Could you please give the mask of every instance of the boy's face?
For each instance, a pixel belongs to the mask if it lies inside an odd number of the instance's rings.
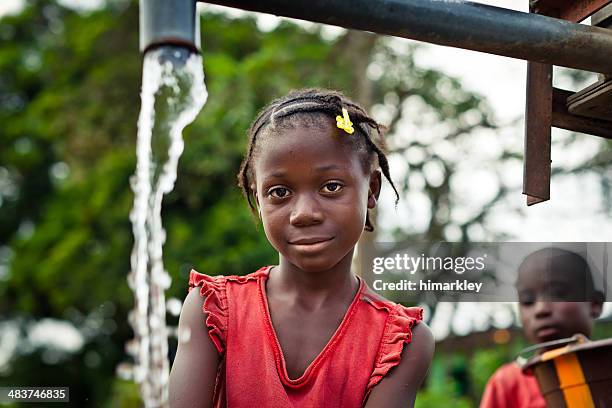
[[[520,304],[519,308],[522,325],[525,335],[530,342],[537,343],[570,337],[578,332],[590,337],[594,318],[600,315],[602,302],[590,301],[593,295],[589,293],[588,282],[583,269],[569,255],[561,255],[551,256],[550,250],[529,255],[520,267],[517,283]]]
[[[352,256],[352,251],[363,231],[367,209],[375,206],[377,193],[380,187],[380,175],[365,174],[359,155],[351,144],[354,138],[363,136],[355,134],[349,135],[333,126],[331,119],[318,125],[294,127],[269,136],[265,139],[255,162],[255,171],[257,198],[266,235],[269,241],[282,256],[293,265],[305,271],[320,272],[332,268],[347,256]]]

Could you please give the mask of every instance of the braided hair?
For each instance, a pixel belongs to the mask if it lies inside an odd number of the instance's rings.
[[[243,160],[237,177],[239,186],[243,193],[253,214],[257,213],[256,205],[252,201],[253,193],[250,185],[255,179],[253,163],[256,157],[261,141],[271,134],[275,134],[280,130],[300,124],[319,124],[326,116],[334,119],[337,115],[341,115],[342,108],[346,109],[355,127],[355,138],[351,139],[355,150],[360,154],[360,158],[365,170],[371,170],[378,166],[391,185],[396,195],[396,205],[399,200],[399,194],[390,176],[388,161],[384,152],[385,148],[383,138],[384,126],[378,123],[367,114],[363,108],[349,99],[338,91],[314,88],[294,90],[284,97],[275,100],[262,110],[251,125],[248,131],[249,142],[246,155]],[[364,230],[369,231],[374,230],[367,213]]]

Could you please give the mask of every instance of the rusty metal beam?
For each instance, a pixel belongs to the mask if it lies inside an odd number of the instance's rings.
[[[552,113],[552,126],[564,129],[598,136],[612,140],[612,121],[605,120],[574,115],[568,111],[567,102],[567,98],[575,94],[573,92],[557,88],[553,88]]]
[[[520,12],[481,4],[461,1],[417,0],[245,0],[209,0],[210,3],[344,27],[467,49],[522,59],[608,74],[612,74],[612,35],[610,30],[573,23],[540,15]]]
[[[551,199],[550,198],[551,156],[552,92],[552,65],[529,62],[527,72],[527,87],[524,154],[523,194],[527,195],[527,202],[528,206]]]
[[[551,161],[551,126],[589,133],[605,137],[612,133],[612,124],[600,119],[582,118],[569,112],[567,105],[568,96],[565,91],[552,89],[552,65],[529,62],[527,77],[527,106],[526,104],[523,191],[527,196],[527,205],[532,205],[550,199]],[[610,0],[530,0],[530,12],[577,22],[596,12],[593,19],[597,21],[607,19]],[[608,94],[591,100],[581,99],[574,95],[574,110],[584,110],[588,107],[600,111],[605,108],[593,105]]]
[[[606,79],[604,78],[577,92],[567,100],[567,108],[573,115],[583,116],[600,119],[608,121],[612,120],[612,79]]]
[[[596,12],[610,2],[610,0],[583,0],[579,1],[573,0],[536,0],[530,2],[533,12],[544,15],[553,16],[566,20],[574,22],[579,22]]]

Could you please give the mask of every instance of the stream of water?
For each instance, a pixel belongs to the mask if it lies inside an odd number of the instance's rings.
[[[168,407],[168,384],[169,370],[165,291],[171,285],[171,279],[163,264],[163,246],[166,237],[161,218],[162,196],[172,191],[176,179],[177,165],[184,148],[182,130],[194,120],[207,98],[201,57],[180,47],[164,46],[147,52],[144,59],[141,95],[141,109],[138,122],[136,171],[130,182],[135,195],[133,208],[130,214],[134,238],[134,244],[131,256],[131,271],[128,276],[128,282],[135,295],[134,309],[129,313],[128,319],[134,331],[134,338],[126,344],[126,351],[135,359],[133,364],[119,367],[122,377],[132,379],[140,384],[143,401],[146,407]]]

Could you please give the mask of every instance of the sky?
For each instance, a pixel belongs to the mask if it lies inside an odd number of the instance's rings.
[[[0,17],[6,15],[14,14],[19,12],[23,7],[25,3],[25,0],[3,0],[0,4]]]

